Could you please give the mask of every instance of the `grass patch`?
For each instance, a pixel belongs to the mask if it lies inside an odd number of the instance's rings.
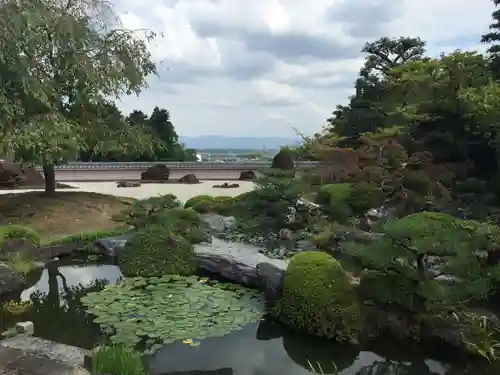
[[[72,233],[80,233],[117,228],[123,225],[112,220],[112,216],[119,213],[134,202],[134,199],[81,191],[73,191],[69,192],[58,192],[50,197],[43,192],[34,192],[7,194],[0,195],[0,225],[18,225],[30,227],[39,234],[42,242],[46,242],[55,237],[62,237]]]
[[[8,225],[0,227],[0,247],[6,240],[13,239],[19,239],[23,238],[28,240],[35,245],[40,245],[40,235],[36,231],[31,228],[26,227],[21,225]]]
[[[130,375],[145,375],[146,373],[139,353],[132,349],[121,345],[112,345],[108,346],[102,346],[95,349],[92,354],[92,374],[105,374]]]
[[[50,245],[63,244],[77,242],[91,242],[100,239],[108,237],[112,237],[122,235],[130,232],[132,229],[128,227],[116,227],[118,228],[113,228],[102,230],[91,231],[87,232],[83,232],[55,238],[49,240],[46,244]]]

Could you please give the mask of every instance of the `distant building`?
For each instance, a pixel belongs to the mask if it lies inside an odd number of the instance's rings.
[[[202,154],[197,153],[196,156],[197,157],[197,161],[203,161],[203,159]]]

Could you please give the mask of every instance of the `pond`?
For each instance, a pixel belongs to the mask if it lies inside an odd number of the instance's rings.
[[[192,375],[302,375],[311,374],[310,365],[326,374],[334,374],[336,367],[341,375],[433,375],[498,374],[498,368],[481,369],[461,364],[450,364],[427,358],[416,348],[401,348],[385,341],[370,350],[364,350],[302,335],[288,329],[270,319],[264,319],[258,324],[248,325],[243,329],[221,337],[202,340],[199,346],[193,347],[180,342],[166,345],[152,356],[147,358],[151,374]],[[90,291],[97,291],[106,284],[118,282],[122,276],[117,266],[103,262],[71,260],[55,263],[32,277],[29,287],[21,295],[22,300],[33,300],[33,311],[17,316],[1,313],[0,328],[4,331],[18,321],[30,320],[34,322],[36,336],[66,344],[90,349],[104,340],[99,328],[86,313],[79,299]]]

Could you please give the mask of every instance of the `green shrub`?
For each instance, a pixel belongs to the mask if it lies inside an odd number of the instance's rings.
[[[347,183],[338,183],[334,184],[323,185],[320,189],[317,195],[317,199],[316,203],[324,205],[329,206],[334,202],[339,202],[337,201],[345,202],[350,194],[351,190],[351,184]]]
[[[210,202],[214,200],[214,197],[210,195],[198,195],[187,200],[184,205],[184,208],[188,208],[192,207],[198,203],[204,201],[208,201]]]
[[[27,239],[35,245],[40,245],[41,240],[39,235],[34,229],[27,227],[19,225],[9,225],[5,226],[0,226],[0,245],[6,240],[10,239],[21,238]]]
[[[203,228],[201,219],[198,213],[191,208],[186,209],[184,208],[174,208],[158,216],[155,221],[150,224],[154,225],[156,224],[169,229],[174,233],[185,238],[193,244],[202,242],[207,240],[207,234]]]
[[[330,218],[342,224],[346,224],[349,218],[353,213],[351,208],[347,202],[347,199],[351,191],[351,184],[347,183],[336,183],[322,186],[316,197],[316,203],[321,204],[329,214]]]
[[[148,225],[153,221],[156,220],[156,217],[171,209],[182,207],[182,203],[177,198],[177,197],[171,194],[161,196],[135,201],[132,206],[124,210],[120,214],[112,216],[114,221],[127,224],[136,228],[142,228]]]
[[[126,244],[119,257],[119,264],[122,271],[125,276],[159,277],[166,274],[189,276],[195,274],[197,269],[196,262],[196,258],[192,244],[184,238],[172,232],[170,228],[155,225],[141,230],[132,237]]]
[[[384,202],[385,197],[383,192],[375,185],[367,182],[360,182],[352,185],[349,194],[346,198],[346,202],[350,207],[354,215],[361,215],[366,213],[369,209],[380,207]]]
[[[122,345],[113,345],[109,346],[104,346],[94,349],[92,353],[92,373],[97,374],[133,375],[145,375],[146,373],[140,355],[136,351],[131,348],[126,347]]]
[[[201,214],[210,213],[216,213],[222,215],[230,215],[234,207],[234,203],[235,203],[231,197],[227,197],[215,197],[211,200],[203,200],[196,203],[192,206],[193,210]]]
[[[285,275],[282,296],[273,309],[272,313],[282,322],[292,327],[314,335],[330,338],[334,338],[340,341],[349,340],[355,338],[359,331],[359,308],[357,300],[349,279],[338,261],[327,254],[322,252],[311,251],[297,254],[291,260]]]
[[[73,234],[53,239],[48,242],[49,245],[62,244],[76,242],[92,242],[103,238],[119,236],[130,232],[132,230],[128,227],[117,227],[119,228],[114,228],[92,231]]]

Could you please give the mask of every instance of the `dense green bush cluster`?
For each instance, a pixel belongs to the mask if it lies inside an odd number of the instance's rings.
[[[370,209],[378,207],[384,203],[385,196],[378,187],[370,183],[364,182],[358,182],[354,183],[339,183],[324,185],[321,187],[316,196],[316,203],[322,205],[331,218],[336,221],[343,224],[348,222],[349,217],[361,215]]]
[[[159,277],[167,274],[188,276],[195,274],[197,269],[196,262],[196,258],[192,244],[184,238],[173,232],[170,228],[166,228],[161,226],[152,226],[140,230],[127,242],[119,257],[119,266],[125,276],[130,277],[134,276],[153,277]]]

